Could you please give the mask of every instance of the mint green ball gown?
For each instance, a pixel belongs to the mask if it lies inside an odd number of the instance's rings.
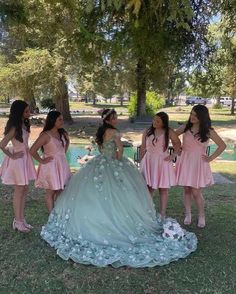
[[[68,185],[60,195],[46,225],[42,227],[41,237],[57,250],[57,254],[64,260],[70,259],[80,264],[90,264],[101,267],[112,265],[113,267],[128,266],[137,268],[142,267],[151,267],[165,265],[173,261],[186,257],[197,248],[197,239],[195,234],[183,230],[184,234],[179,238],[168,238],[163,233],[163,223],[156,213],[153,202],[142,176],[139,171],[131,161],[126,158],[116,160],[116,146],[113,138],[103,144],[99,155],[93,158],[72,177]]]

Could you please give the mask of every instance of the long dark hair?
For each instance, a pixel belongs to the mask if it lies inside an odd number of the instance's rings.
[[[158,116],[162,121],[163,127],[165,134],[165,143],[164,150],[165,152],[169,145],[169,117],[167,113],[163,112],[159,112],[154,116]],[[148,137],[152,135],[155,137],[153,139],[152,142],[154,146],[156,140],[155,133],[155,129],[153,125],[153,124],[148,128],[146,136]]]
[[[23,142],[22,131],[22,127],[24,123],[25,126],[27,131],[30,132],[30,123],[29,119],[24,119],[24,121],[22,120],[25,109],[29,106],[28,105],[25,101],[19,100],[15,100],[11,105],[9,117],[4,131],[4,135],[6,135],[11,129],[13,126],[15,129],[15,139],[16,139],[21,142]]]
[[[45,132],[51,130],[55,125],[55,123],[57,119],[61,114],[59,111],[50,111],[47,116],[46,118],[45,125],[42,132]],[[62,144],[64,148],[64,141],[61,139],[64,138],[67,144],[68,140],[68,139],[66,135],[67,133],[65,129],[64,128],[60,128],[59,127],[58,132],[60,136],[60,139],[62,143]]]
[[[194,136],[199,137],[200,142],[206,142],[209,138],[209,133],[211,128],[212,130],[211,124],[211,120],[209,114],[208,108],[206,106],[202,105],[198,104],[200,105],[196,105],[192,108],[191,112],[194,111],[199,121],[199,132]],[[184,132],[185,132],[188,130],[190,130],[190,132],[193,125],[190,120],[190,116],[189,119],[186,125]]]
[[[116,111],[113,109],[104,109],[101,116],[103,120],[103,124],[98,128],[96,135],[96,139],[95,140],[96,142],[100,147],[103,143],[103,137],[107,129],[117,129],[106,121],[108,121],[113,118],[116,114]]]

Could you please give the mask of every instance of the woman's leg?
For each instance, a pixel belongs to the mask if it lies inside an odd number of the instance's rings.
[[[183,201],[185,209],[185,215],[184,224],[186,225],[190,225],[192,220],[191,213],[192,196],[192,188],[187,186],[184,186]]]
[[[45,197],[45,201],[46,207],[49,213],[51,212],[54,206],[54,198],[55,192],[56,191],[47,189],[46,192]]]
[[[168,189],[164,188],[159,188],[160,202],[160,213],[162,218],[165,218],[166,216],[166,212],[168,200]]]
[[[150,194],[153,198],[154,189],[152,187],[148,186],[147,186]]]
[[[14,186],[13,201],[14,219],[13,224],[13,228],[18,230],[18,231],[27,233],[30,232],[30,229],[25,226],[24,221],[24,214],[25,200],[25,196],[26,186],[22,186],[16,185]]]
[[[194,198],[194,200],[196,204],[198,212],[198,222],[197,226],[200,228],[204,228],[206,224],[205,225],[205,220],[204,203],[204,199],[202,194],[202,190],[200,189],[192,188],[192,194]]]
[[[24,212],[25,194],[24,196],[25,190],[25,186],[14,185],[13,200],[13,204],[14,214],[15,220],[20,221],[22,221],[24,218]]]
[[[21,218],[24,219],[25,217],[24,211],[25,209],[25,204],[28,191],[28,186],[24,186],[23,185],[24,189],[22,197],[21,208]]]
[[[55,190],[57,191],[53,191],[55,192],[53,197],[54,199],[54,203],[55,203],[58,197],[62,191],[63,190]]]
[[[29,229],[33,229],[33,226],[27,223],[26,219],[25,218],[25,212],[24,214],[26,199],[28,191],[28,184],[27,186],[23,186],[25,187],[23,199],[21,208],[21,212],[25,227]]]

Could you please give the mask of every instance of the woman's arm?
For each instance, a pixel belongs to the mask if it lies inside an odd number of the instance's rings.
[[[7,144],[8,146],[9,141],[13,139],[15,135],[15,128],[11,128],[11,129],[8,134],[6,134],[0,143],[0,147],[5,154],[12,159],[16,159],[20,158],[24,156],[24,152],[23,151],[19,151],[19,152],[12,153],[8,150],[6,148]]]
[[[115,134],[115,143],[117,147],[117,159],[120,160],[122,158],[123,154],[123,144],[120,138],[120,134],[116,133]]]
[[[35,142],[30,149],[30,153],[34,159],[38,161],[39,163],[44,164],[45,164],[53,160],[53,156],[52,158],[51,156],[43,159],[43,157],[42,159],[38,153],[38,151],[40,148],[48,143],[50,139],[48,135],[44,133],[42,134],[41,134]]]
[[[177,155],[180,154],[181,148],[181,142],[178,137],[178,136],[175,131],[174,131],[171,129],[169,129],[169,137],[173,146],[174,150],[175,151],[164,159],[166,161],[170,161],[174,160]]]
[[[176,135],[179,136],[184,133],[184,132],[186,125],[184,124],[185,125],[181,125],[179,128],[175,130]]]
[[[209,156],[205,155],[203,155],[206,161],[210,162],[214,160],[216,158],[225,150],[226,146],[225,142],[221,139],[219,135],[212,129],[211,131],[210,129],[210,138],[218,147],[213,154]]]
[[[140,148],[140,159],[141,161],[144,156],[146,152],[146,141],[147,131],[146,129],[143,133],[142,138],[142,142]]]
[[[174,151],[173,155],[175,156],[180,153],[181,149],[181,143],[180,139],[179,139],[177,134],[174,130],[170,129],[169,132],[169,136],[174,149]]]
[[[66,140],[65,153],[67,152],[68,148],[69,148],[70,142],[69,136],[67,132],[64,133]]]

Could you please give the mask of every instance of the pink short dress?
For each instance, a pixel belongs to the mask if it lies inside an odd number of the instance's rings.
[[[18,141],[15,137],[11,140],[13,146],[8,148],[11,153],[22,151],[24,152],[23,158],[12,159],[6,155],[1,166],[0,171],[0,175],[2,179],[2,183],[8,185],[19,185],[21,186],[28,185],[30,180],[36,180],[36,171],[34,165],[33,160],[29,152],[28,142],[29,136],[29,132],[22,128],[22,134],[23,142]]]
[[[66,158],[65,149],[66,143],[63,138],[64,145],[63,147],[62,141],[54,137],[47,133],[50,138],[50,140],[47,144],[43,146],[44,150],[44,158],[51,156],[54,159],[48,163],[44,164],[39,164],[37,174],[37,178],[34,185],[38,188],[41,188],[53,190],[63,190],[65,186],[68,182],[71,176],[70,168],[67,162]]]
[[[154,138],[153,134],[152,136],[146,137],[146,152],[141,162],[140,166],[140,170],[145,179],[148,186],[154,189],[161,188],[169,188],[172,186],[176,185],[176,179],[175,170],[172,161],[166,161],[164,160],[169,154],[168,150],[163,151],[165,143],[165,138],[164,133],[158,137],[156,142],[152,142]]]
[[[210,166],[210,164],[202,159],[202,155],[206,154],[207,147],[208,145],[208,141],[203,143],[197,138],[188,130],[183,135],[183,140],[182,151],[180,156],[177,161],[176,165],[177,177],[177,184],[181,186],[187,186],[195,188],[202,188],[214,184],[214,182]]]

